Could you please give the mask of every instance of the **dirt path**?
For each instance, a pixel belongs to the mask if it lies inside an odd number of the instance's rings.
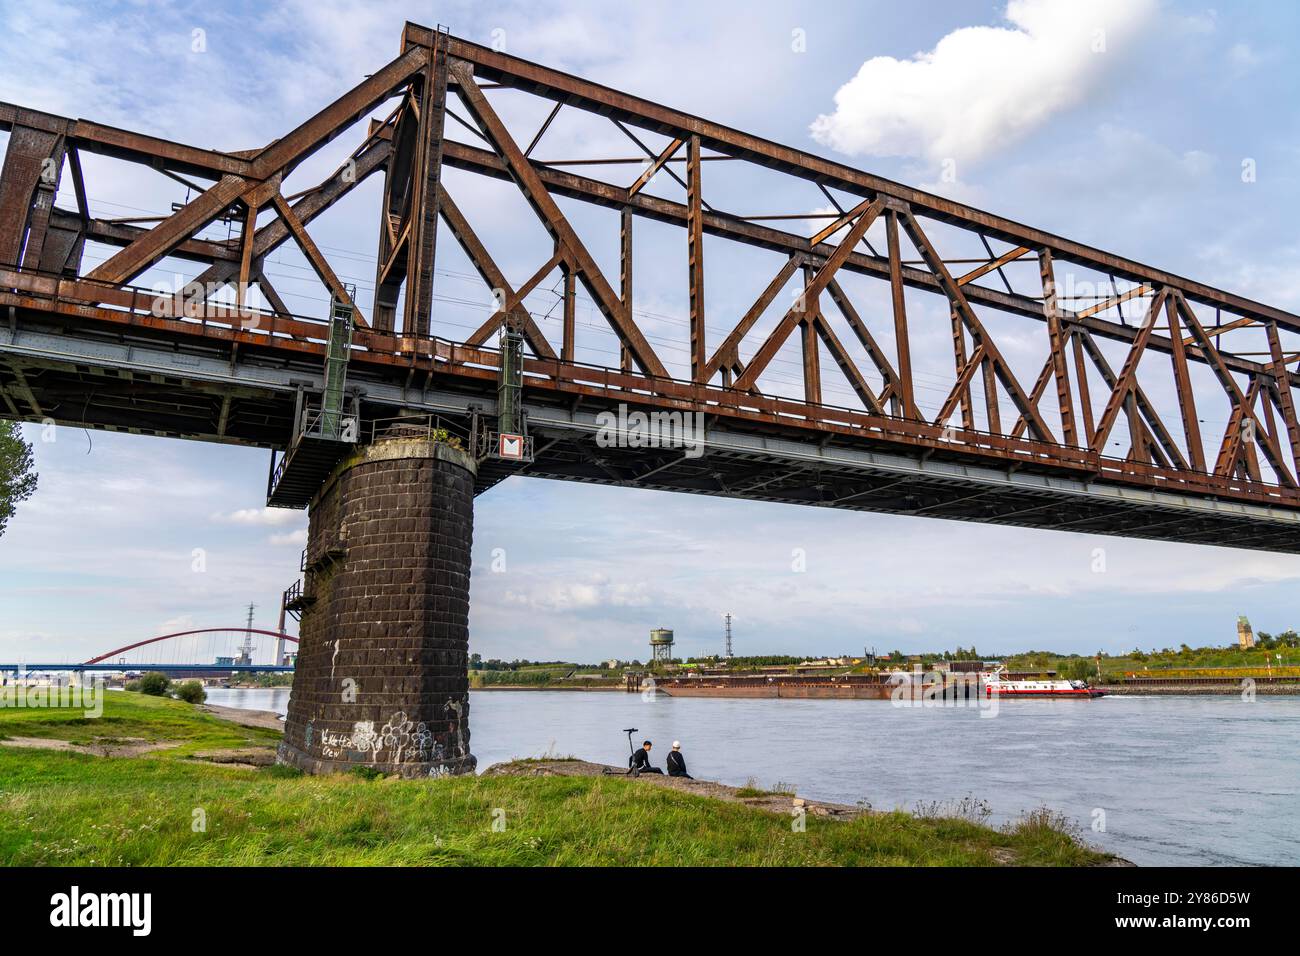
[[[217,705],[203,704],[200,709],[222,719],[242,726],[283,731],[284,727],[284,720],[282,716],[272,711],[249,710]]]
[[[0,746],[64,751],[104,757],[131,758],[180,746],[184,742],[177,740],[147,740],[143,738],[98,738],[85,745],[59,739],[31,737],[11,737],[0,741]],[[262,747],[249,747],[201,751],[191,755],[190,759],[252,769],[274,764],[275,751],[273,745]],[[283,720],[275,712],[246,710],[216,705],[201,705],[201,709],[218,718],[241,726],[283,731]]]
[[[46,738],[22,737],[11,737],[0,741],[0,745],[10,747],[60,750],[106,757],[136,757],[153,751],[169,749],[179,746],[181,742],[172,740],[148,741],[141,738],[121,738],[97,740],[89,744],[78,744],[63,740]]]
[[[867,808],[802,799],[790,793],[770,793],[760,796],[742,796],[743,788],[737,788],[711,781],[679,778],[656,774],[643,774],[635,779],[638,784],[664,787],[711,798],[740,803],[763,810],[788,815],[800,806],[809,815],[845,820],[870,812]],[[624,767],[609,766],[579,760],[553,761],[518,761],[494,765],[483,772],[485,776],[598,776],[613,775],[630,780]]]
[[[202,761],[246,769],[256,769],[273,765],[275,761],[275,750],[266,746],[265,748],[241,748],[198,751],[190,755],[189,759]]]

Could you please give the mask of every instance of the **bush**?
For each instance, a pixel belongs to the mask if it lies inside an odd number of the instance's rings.
[[[179,684],[174,693],[177,698],[192,704],[200,704],[206,700],[206,692],[199,680],[189,680]]]
[[[149,672],[142,676],[139,682],[140,693],[153,696],[164,696],[167,692],[171,683],[168,677],[160,672]]]
[[[1082,830],[1078,823],[1066,815],[1046,807],[1040,807],[1025,814],[1003,828],[1003,832],[1025,835],[1044,834],[1062,836],[1073,842],[1081,842],[1083,838]]]
[[[1062,677],[1069,680],[1081,680],[1085,681],[1096,678],[1096,671],[1093,661],[1085,657],[1072,657],[1063,659],[1059,663],[1058,670]]]
[[[461,439],[444,428],[436,428],[431,431],[430,437],[433,442],[445,444],[452,448],[459,450],[463,450]]]
[[[131,692],[140,692],[141,688],[141,680],[135,680],[127,681],[124,685],[124,690]]]
[[[914,815],[917,819],[928,820],[958,819],[984,827],[992,813],[992,808],[988,802],[970,793],[956,801],[922,801],[917,803]]]

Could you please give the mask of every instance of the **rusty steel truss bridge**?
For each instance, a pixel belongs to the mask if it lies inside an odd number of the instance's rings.
[[[840,508],[1300,553],[1300,434],[1295,405],[1300,316],[428,28],[407,23],[398,56],[316,114],[262,148],[222,152],[0,102],[0,130],[9,133],[0,183],[0,415],[16,419],[241,444],[285,452],[324,384],[330,317],[293,312],[263,268],[281,246],[298,250],[331,298],[352,310],[346,390],[361,425],[408,414],[474,427],[497,416],[503,327],[523,340],[521,407],[532,460],[483,459],[478,492],[513,474]],[[360,301],[308,227],[372,176],[382,185],[373,297]],[[468,174],[516,187],[549,238],[527,274],[509,280],[489,249],[501,241],[454,192]],[[676,360],[633,300],[634,231],[676,226],[679,264],[654,274],[684,302]],[[166,215],[115,219],[93,214],[89,155],[177,181],[189,194]],[[441,323],[434,293],[436,248],[453,238],[497,302],[467,333]],[[601,413],[618,408],[703,415],[702,452],[599,441]],[[706,291],[743,281],[727,267],[706,268],[725,245],[763,253],[774,265],[746,296],[748,308],[706,312]],[[626,143],[622,154],[539,159],[549,131],[575,112],[601,128],[591,144]],[[299,166],[346,133],[357,145],[330,176],[296,191],[284,187]],[[579,298],[591,304],[614,348],[605,364],[580,360]],[[947,380],[923,400],[918,339],[940,333]],[[195,283],[162,297],[141,278],[181,263]],[[607,245],[580,233],[578,208],[610,217]],[[753,211],[756,201],[809,191],[792,209]],[[554,284],[556,309],[544,317],[527,304]],[[795,389],[773,380],[781,360],[797,369]],[[542,119],[522,126],[524,102]]]

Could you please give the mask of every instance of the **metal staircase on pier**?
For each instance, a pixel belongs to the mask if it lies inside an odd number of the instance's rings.
[[[284,610],[293,616],[295,620],[301,621],[302,611],[316,602],[315,596],[304,593],[302,579],[296,581],[283,592],[282,603]]]

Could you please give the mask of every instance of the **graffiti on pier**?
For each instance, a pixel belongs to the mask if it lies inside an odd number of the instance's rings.
[[[463,719],[464,703],[458,699],[446,701],[444,709],[454,715],[453,722],[456,734],[456,742],[455,755],[459,757],[465,756],[467,752],[464,739],[464,731],[465,723]]]
[[[394,713],[382,727],[376,729],[374,721],[357,721],[351,734],[342,734],[326,731],[321,734],[322,756],[332,759],[342,757],[346,753],[359,753],[377,761],[383,756],[386,761],[396,763],[444,759],[444,747],[435,741],[425,722],[413,722],[403,710]]]

